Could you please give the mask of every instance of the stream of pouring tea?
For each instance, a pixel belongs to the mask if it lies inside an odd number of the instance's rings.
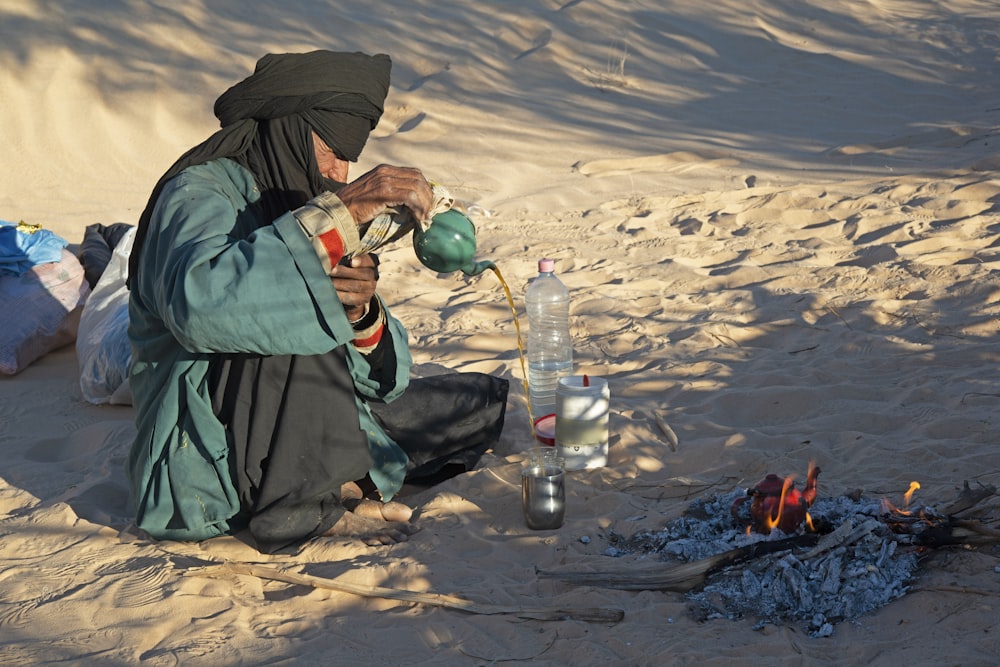
[[[528,378],[525,359],[525,352],[519,323],[514,302],[509,288],[501,273],[500,269],[495,265],[490,267],[497,277],[505,293],[513,318],[515,326],[522,373],[522,382],[527,400],[527,405],[529,424],[533,438],[535,435],[534,419],[531,411]]]

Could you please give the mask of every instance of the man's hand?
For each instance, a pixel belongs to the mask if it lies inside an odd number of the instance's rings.
[[[355,321],[363,317],[370,302],[376,291],[378,276],[377,267],[378,263],[375,255],[362,255],[351,258],[350,265],[338,264],[332,271],[332,282],[349,320]]]
[[[356,223],[360,225],[371,221],[387,207],[402,206],[410,210],[418,222],[426,220],[433,204],[433,196],[431,186],[418,169],[391,166],[383,164],[373,169],[351,183],[339,189],[336,194],[352,214]]]

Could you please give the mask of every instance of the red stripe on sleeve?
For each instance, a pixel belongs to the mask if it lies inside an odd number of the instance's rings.
[[[377,344],[381,338],[385,327],[384,324],[380,324],[374,333],[366,338],[362,339],[355,339],[353,342],[356,347],[371,347]]]
[[[344,256],[345,252],[345,247],[343,238],[337,230],[333,229],[318,236],[319,239],[327,253],[332,266],[336,266]]]

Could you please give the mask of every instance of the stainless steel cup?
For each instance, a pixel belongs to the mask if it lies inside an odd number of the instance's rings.
[[[522,484],[522,506],[527,526],[534,530],[544,530],[560,528],[564,520],[565,510],[565,472],[563,467],[555,457],[529,461],[528,466],[522,470],[521,478]]]

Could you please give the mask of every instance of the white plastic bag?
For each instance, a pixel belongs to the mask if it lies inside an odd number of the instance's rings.
[[[109,262],[86,302],[81,316],[76,343],[82,393],[85,400],[97,404],[105,403],[131,405],[132,399],[128,376],[131,360],[131,348],[127,333],[129,292],[126,286],[129,258],[135,233],[134,226],[124,234],[116,246]]]

